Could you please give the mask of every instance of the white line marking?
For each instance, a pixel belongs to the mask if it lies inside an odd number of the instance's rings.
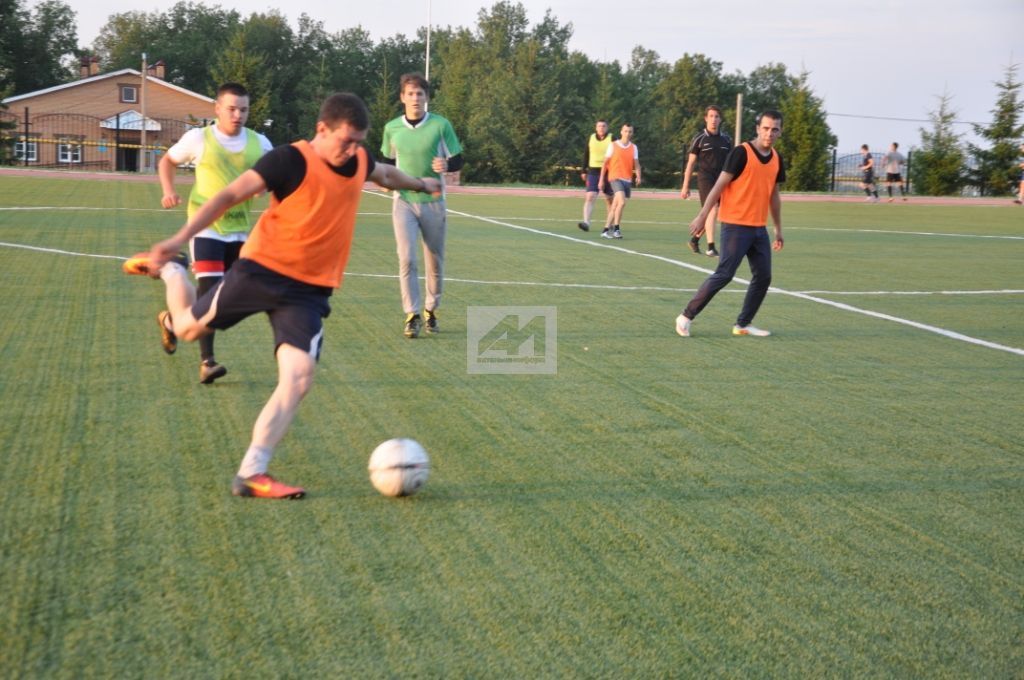
[[[897,323],[965,342],[1018,355],[1024,356],[1024,349],[1002,345],[941,328],[829,300],[809,294],[794,292],[772,286],[768,291],[814,302],[835,308]],[[711,270],[699,267],[666,257],[596,242],[531,228],[456,211],[449,210],[450,213],[514,229],[608,249],[652,259],[696,271],[711,274]],[[749,284],[748,280],[735,276],[734,281]]]
[[[1017,348],[994,343],[937,327],[824,299],[811,294],[771,287],[769,291],[884,320],[890,321],[972,344],[1024,356],[1024,349]],[[558,238],[572,242],[616,251],[659,261],[675,266],[710,275],[714,271],[662,256],[637,251],[619,246],[592,241],[523,226],[458,211],[448,210],[453,214],[539,235]],[[92,254],[48,248],[0,242],[0,246],[57,254],[104,259],[127,260],[121,256]],[[651,287],[622,287],[616,289],[633,290],[662,290],[676,292],[678,289]],[[732,281],[748,285],[750,281],[736,276]],[[583,284],[546,284],[550,285],[570,285],[582,287],[602,287]],[[518,285],[543,285],[523,283]],[[374,195],[382,195],[372,192],[365,192]],[[365,276],[383,276],[381,275],[361,275]]]
[[[104,259],[112,259],[122,261],[129,259],[121,256],[82,253],[78,252],[32,246],[20,244],[16,244],[4,242],[0,242],[0,246],[5,247],[57,254]]]

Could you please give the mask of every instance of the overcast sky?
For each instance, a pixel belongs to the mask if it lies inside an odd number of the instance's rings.
[[[686,53],[700,53],[722,63],[724,72],[749,72],[763,63],[782,62],[794,76],[807,69],[814,92],[823,100],[841,152],[852,151],[864,142],[879,150],[898,140],[905,149],[920,144],[919,129],[938,104],[937,96],[948,91],[959,121],[989,123],[998,92],[994,82],[1002,79],[1008,63],[1024,64],[1024,0],[735,0],[714,4],[689,3],[678,0],[521,0],[533,27],[549,8],[560,24],[573,24],[571,47],[598,61],[619,61],[625,68],[634,45],[653,50],[669,65]],[[233,8],[246,15],[279,7],[294,28],[302,12],[322,22],[329,33],[360,25],[377,40],[399,34],[414,37],[418,28],[427,25],[475,28],[479,9],[494,5],[491,0],[333,0],[296,0],[272,5],[262,0],[207,0],[205,4]],[[132,10],[165,11],[174,4],[173,0],[159,0],[150,6],[129,0],[65,0],[77,13],[80,44],[90,45],[110,14]],[[972,140],[969,124],[956,127]],[[1024,80],[1024,66],[1017,73],[1018,81]]]

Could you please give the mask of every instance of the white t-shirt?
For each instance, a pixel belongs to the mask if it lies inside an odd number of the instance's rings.
[[[177,164],[191,163],[196,164],[200,162],[204,149],[204,127],[190,129],[165,153]],[[214,124],[213,131],[215,139],[228,151],[232,153],[238,153],[244,150],[247,138],[244,128],[238,135],[230,136],[224,134]],[[273,149],[272,143],[262,134],[257,132],[257,137],[260,143],[263,154]]]

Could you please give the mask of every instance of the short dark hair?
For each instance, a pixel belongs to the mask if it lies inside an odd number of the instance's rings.
[[[869,145],[867,144],[862,144],[860,148],[865,151],[869,150]]]
[[[429,96],[430,94],[430,88],[429,83],[421,73],[417,72],[412,72],[401,75],[399,83],[400,87],[399,92],[403,94],[407,85],[411,83],[420,88]]]
[[[348,93],[336,93],[331,95],[322,103],[317,122],[324,122],[329,129],[336,129],[341,123],[346,123],[358,130],[365,130],[369,128],[369,113],[366,105],[361,98],[354,94]]]
[[[781,125],[783,121],[783,117],[782,113],[776,110],[772,110],[768,109],[770,110],[765,110],[758,114],[756,118],[756,124],[760,125],[762,118],[767,117],[778,121]]]
[[[709,112],[714,111],[718,113],[721,117],[723,115],[722,110],[718,105],[708,105],[705,110],[705,118]]]
[[[216,98],[219,99],[222,94],[231,94],[240,97],[245,96],[249,96],[249,93],[245,86],[236,82],[225,82],[217,89]]]
[[[893,142],[892,145],[894,149],[898,149],[899,147],[899,146],[898,142]]]

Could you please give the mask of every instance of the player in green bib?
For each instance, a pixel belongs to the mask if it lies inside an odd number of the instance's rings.
[[[442,191],[438,194],[398,191],[394,197],[392,215],[398,255],[401,299],[405,315],[404,335],[409,338],[417,338],[425,323],[427,333],[439,332],[437,312],[443,290],[443,272],[446,232],[446,208],[442,173],[458,171],[463,165],[462,148],[450,122],[437,114],[427,112],[429,85],[425,78],[416,72],[400,77],[400,100],[404,107],[404,115],[389,122],[384,126],[380,162],[393,163],[401,170],[413,176],[438,178],[442,180]],[[416,251],[417,241],[421,234],[423,241],[426,295],[421,306]]]
[[[161,204],[166,209],[181,204],[181,197],[175,192],[174,181],[177,166],[186,163],[195,164],[195,181],[188,199],[187,212],[189,218],[193,217],[203,204],[252,166],[272,145],[265,136],[245,127],[249,112],[249,95],[243,85],[228,82],[218,89],[214,110],[216,119],[214,125],[190,130],[159,160],[158,173],[163,192]],[[249,212],[251,200],[234,207],[190,241],[191,258],[200,296],[220,283],[225,273],[237,259],[251,226]],[[200,339],[200,383],[210,384],[227,373],[227,369],[214,359],[214,333]],[[171,355],[176,349],[177,339],[165,321],[166,311],[158,315],[164,351]]]

